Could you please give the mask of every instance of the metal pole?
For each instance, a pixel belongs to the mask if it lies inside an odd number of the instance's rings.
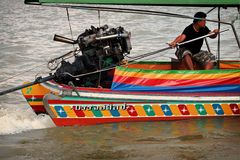
[[[209,44],[206,38],[204,38],[208,51],[211,52]]]
[[[220,34],[218,34],[218,62],[217,65],[219,69],[220,67]],[[218,26],[219,32],[220,30],[220,7],[218,7],[218,22],[219,20]]]
[[[35,81],[25,84],[15,87],[2,91],[0,91],[0,96],[16,91],[30,86],[41,83],[51,80],[54,78],[54,75],[50,75],[50,76],[44,78],[40,77],[38,77]]]

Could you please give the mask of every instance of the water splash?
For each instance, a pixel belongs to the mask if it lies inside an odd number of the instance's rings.
[[[14,134],[19,133],[25,131],[36,129],[40,129],[53,127],[55,126],[51,119],[48,115],[44,115],[44,114],[37,115],[33,112],[31,108],[24,109],[20,108],[16,108],[12,107],[13,108],[7,107],[9,108],[4,108],[0,107],[0,135]]]

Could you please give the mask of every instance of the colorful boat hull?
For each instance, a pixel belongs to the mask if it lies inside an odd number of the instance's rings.
[[[173,101],[165,102],[161,101],[152,103],[147,101],[138,102],[136,101],[111,101],[107,99],[97,100],[78,97],[59,97],[52,95],[46,95],[44,98],[45,107],[52,119],[57,126],[88,125],[92,125],[105,123],[126,122],[152,121],[171,120],[176,120],[198,118],[216,117],[231,116],[240,116],[240,102],[236,99],[231,103],[226,101],[219,101],[211,102],[203,101],[187,102],[183,100],[181,101]]]
[[[199,71],[201,70],[192,71],[172,70],[173,65],[175,67],[177,66],[170,63],[158,63],[142,62],[137,64],[129,65],[127,69],[116,69],[114,75],[112,89],[100,88],[75,87],[59,84],[53,81],[50,81],[29,87],[22,90],[24,96],[35,112],[40,113],[46,113],[50,115],[52,119],[57,126],[79,125],[91,125],[95,124],[134,121],[148,121],[171,120],[214,117],[233,116],[240,116],[240,70],[236,66],[237,62],[229,62],[222,65],[227,69],[207,71]],[[173,88],[169,90],[156,91],[155,89],[142,91],[132,90],[133,88],[140,85],[153,87],[166,86]],[[117,85],[113,86],[116,81],[120,87],[128,83],[133,86],[129,88],[118,89]],[[184,80],[184,90],[173,90],[178,86],[176,82],[182,83]],[[159,82],[159,78],[167,80],[163,85]],[[194,90],[187,86],[194,86]],[[201,87],[207,88],[203,91]],[[151,70],[157,72],[147,72]],[[148,86],[149,83],[156,82]],[[180,80],[176,80],[175,76]],[[208,80],[204,79],[208,76]],[[216,89],[208,89],[213,87]],[[144,80],[139,80],[139,78]]]

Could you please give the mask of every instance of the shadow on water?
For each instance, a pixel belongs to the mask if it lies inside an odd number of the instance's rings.
[[[238,159],[238,155],[233,153],[237,153],[240,146],[240,129],[239,124],[240,120],[237,116],[236,118],[223,118],[201,119],[176,121],[156,122],[118,123],[90,126],[74,127],[60,127],[29,131],[24,133],[12,135],[1,136],[0,145],[0,159],[15,159],[74,159],[147,159],[185,159],[189,160],[202,159]]]

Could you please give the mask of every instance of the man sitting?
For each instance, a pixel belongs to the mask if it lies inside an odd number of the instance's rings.
[[[201,67],[207,70],[208,69],[212,69],[213,67],[213,61],[215,61],[215,56],[211,53],[207,51],[202,51],[201,48],[203,43],[203,39],[200,39],[195,41],[181,45],[179,47],[175,53],[179,60],[181,60],[186,68],[186,69],[193,70],[194,68],[193,61],[197,62],[197,64],[201,65]],[[210,31],[208,27],[206,25],[206,14],[202,12],[197,12],[193,17],[197,19],[194,19],[192,24],[191,24],[185,28],[181,35],[180,35],[173,41],[169,44],[172,48],[176,47],[178,43],[186,41],[200,37],[211,33],[215,33],[216,34],[210,36],[210,38],[216,38],[219,31],[218,29],[214,29],[213,31]]]

